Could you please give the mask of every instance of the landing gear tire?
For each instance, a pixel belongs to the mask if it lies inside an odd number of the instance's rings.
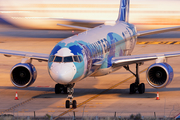
[[[63,86],[59,84],[56,84],[55,87],[55,94],[60,94],[62,90],[61,87]]]
[[[66,97],[70,100],[66,100],[66,108],[70,108],[70,104],[71,105],[73,106],[71,107],[75,109],[77,107],[77,103],[75,99],[74,101],[73,98],[74,88],[73,88],[75,84],[71,84],[67,85],[66,89],[64,89],[64,93],[67,92],[68,93],[68,97]]]
[[[68,100],[66,100],[65,108],[66,106],[66,108],[70,108],[70,101]]]
[[[143,94],[145,91],[145,85],[146,84],[142,83],[138,86],[138,90],[139,94]]]
[[[132,83],[130,86],[130,94],[132,94],[136,93],[136,87],[135,83]]]
[[[73,99],[72,108],[76,108],[77,107],[77,103],[75,99],[74,101]]]

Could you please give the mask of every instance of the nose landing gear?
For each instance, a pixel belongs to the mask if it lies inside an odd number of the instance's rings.
[[[72,105],[72,108],[76,108],[77,107],[77,103],[75,99],[74,101],[73,98],[74,88],[73,88],[75,84],[74,83],[72,84],[64,85],[60,84],[56,84],[55,87],[55,93],[58,94],[62,93],[63,92],[65,94],[69,93],[68,94],[68,95],[67,99],[70,99],[68,100],[66,100],[65,105],[66,108],[70,108],[70,105]]]
[[[66,108],[70,108],[70,105],[72,105],[72,108],[76,108],[77,107],[77,103],[76,100],[73,100],[74,87],[73,89],[74,85],[75,84],[70,84],[69,86],[68,84],[67,91],[68,93],[68,97],[66,97],[70,100],[66,100],[65,106]]]

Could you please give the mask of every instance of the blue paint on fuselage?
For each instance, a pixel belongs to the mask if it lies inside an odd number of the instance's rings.
[[[129,28],[133,33],[134,37],[136,34],[136,30],[134,25],[133,24],[125,23],[124,24],[128,25],[126,27],[127,31]],[[130,31],[129,32],[130,34]]]
[[[55,55],[62,47],[58,45],[56,45],[51,52],[50,55]]]
[[[83,55],[83,51],[85,55],[86,55],[88,64],[87,68],[87,72],[86,73],[90,72],[90,70],[92,66],[89,66],[98,61],[99,59],[103,59],[103,48],[105,52],[105,55],[104,62],[101,66],[101,69],[111,67],[112,65],[111,61],[113,57],[118,57],[119,55],[123,55],[123,51],[125,48],[125,42],[123,38],[119,35],[115,33],[111,32],[107,34],[107,38],[104,38],[94,43],[88,43],[81,40],[73,42],[67,43],[65,43],[62,41],[57,44],[62,48],[64,47],[68,47],[74,55]],[[116,46],[117,42],[121,42],[121,44],[117,45]],[[52,51],[55,53],[57,53],[57,51],[56,52]],[[56,49],[58,50],[60,49]]]
[[[51,59],[51,56],[56,54],[61,48],[61,46],[57,45],[56,45],[51,52],[49,57],[48,61]],[[49,67],[50,69],[53,62],[48,62],[48,69]]]
[[[121,54],[118,54],[123,51],[125,48],[125,42],[123,38],[119,35],[115,33],[108,33],[107,38],[108,41],[110,41],[111,47],[107,57],[108,62],[107,60],[107,65],[104,64],[101,68],[107,68],[112,66],[112,62],[111,62],[113,57],[117,57]],[[116,46],[117,42],[118,42],[122,41],[121,44],[117,45]]]
[[[58,43],[51,52],[50,56],[51,55],[54,55],[63,48],[69,48],[69,49],[73,55],[80,55],[83,59],[83,51],[82,51],[83,49],[78,43],[76,40],[73,44],[72,42],[67,44],[68,43],[66,43],[62,41]],[[76,79],[82,76],[84,72],[84,60],[80,62],[73,62],[73,63],[75,66],[77,70],[75,75],[74,75],[73,79]],[[52,63],[53,65],[53,62],[49,62],[48,65],[48,66],[50,70]],[[68,56],[70,55],[66,55],[64,56]],[[65,57],[63,56],[62,56],[60,57]]]
[[[84,55],[82,53],[82,49],[84,48],[82,48],[78,45],[72,45],[74,46],[70,46],[69,48],[74,55],[78,55],[79,54]]]
[[[84,72],[84,61],[80,62],[82,63],[74,62],[73,62],[76,67],[77,71],[73,79],[76,79],[82,76]]]
[[[105,36],[106,35],[106,37],[100,39],[95,37],[94,40],[87,39],[87,41],[79,39],[80,38],[84,38],[85,39],[86,37],[83,33],[82,36],[83,37],[80,37],[82,35],[77,36],[76,36],[72,39],[73,38],[69,38],[60,42],[56,45],[57,48],[54,48],[54,52],[53,50],[51,54],[55,54],[56,53],[60,50],[59,48],[63,48],[65,47],[70,49],[72,54],[75,55],[79,55],[83,58],[83,62],[79,63],[77,62],[73,62],[76,67],[77,71],[73,78],[75,80],[81,78],[81,79],[90,75],[94,72],[96,67],[93,67],[93,63],[95,63],[99,61],[103,61],[102,65],[101,65],[100,69],[104,69],[109,68],[112,66],[112,58],[126,55],[125,53],[126,49],[126,42],[131,39],[134,39],[130,37],[132,37],[135,31],[135,28],[129,24],[125,23],[127,24],[122,25],[122,30],[116,33],[114,32],[108,32],[104,34],[101,36]],[[61,46],[59,47],[57,47],[57,46]],[[83,74],[83,78],[82,76]]]

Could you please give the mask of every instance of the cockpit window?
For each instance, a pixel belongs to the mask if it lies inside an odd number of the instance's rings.
[[[81,56],[79,55],[70,56],[64,57],[56,56],[52,55],[49,59],[49,62],[82,62],[83,60]]]
[[[54,62],[62,62],[62,57],[56,56],[56,59],[55,57]]]
[[[64,62],[73,62],[73,60],[72,56],[67,56],[69,57],[64,57]]]
[[[55,56],[51,55],[53,56],[50,56],[49,62],[52,62],[53,61]]]
[[[74,62],[79,62],[78,56],[73,56],[74,60]]]
[[[83,61],[81,56],[78,56],[79,60],[79,62],[82,62]]]

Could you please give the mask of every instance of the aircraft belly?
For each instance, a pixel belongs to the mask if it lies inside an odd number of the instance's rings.
[[[111,73],[114,72],[122,67],[122,66],[118,67],[115,67],[117,68],[112,67],[100,69],[96,72],[89,77],[103,76]]]

